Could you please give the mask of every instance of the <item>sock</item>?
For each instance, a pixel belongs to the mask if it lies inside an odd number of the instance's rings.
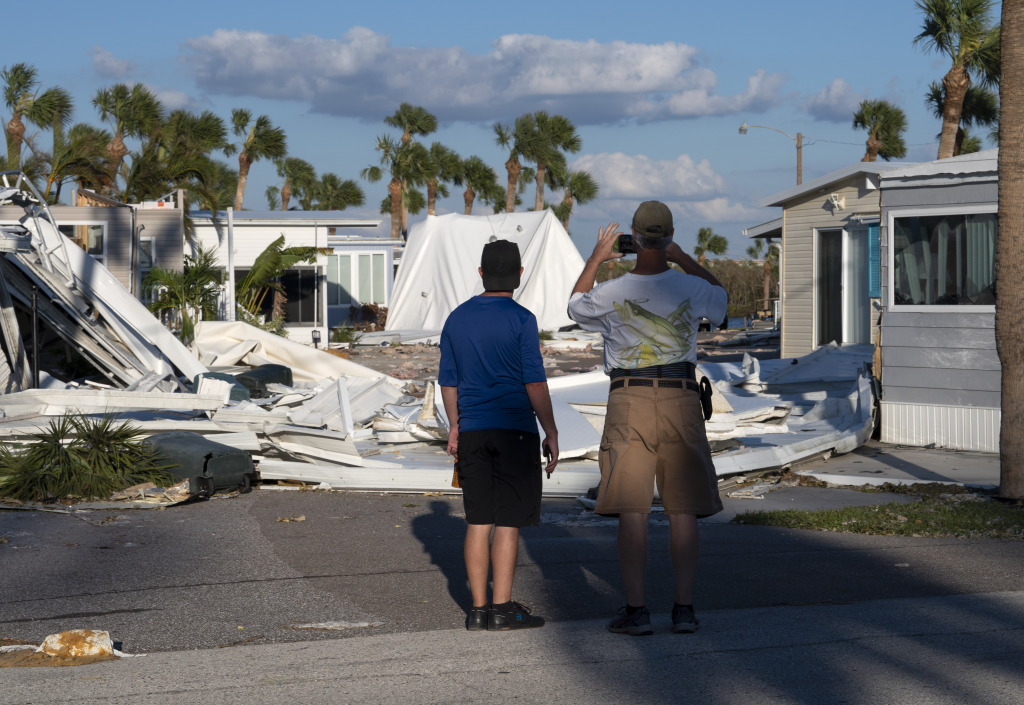
[[[630,616],[643,609],[644,609],[644,605],[637,606],[635,607],[627,604],[626,609],[626,615]]]

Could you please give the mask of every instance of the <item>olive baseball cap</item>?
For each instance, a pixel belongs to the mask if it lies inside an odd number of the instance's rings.
[[[632,228],[638,233],[647,237],[654,237],[671,236],[673,232],[673,218],[670,210],[664,203],[657,201],[647,201],[640,204],[633,217]]]
[[[482,279],[485,291],[514,291],[520,284],[521,257],[518,246],[513,242],[506,240],[496,240],[486,244],[483,249],[481,260]]]

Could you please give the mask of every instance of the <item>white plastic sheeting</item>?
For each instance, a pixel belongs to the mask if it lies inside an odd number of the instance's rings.
[[[318,382],[324,379],[332,379],[344,376],[387,380],[393,387],[403,387],[405,383],[342,358],[240,322],[203,321],[196,326],[195,348],[200,359],[211,368],[241,364],[255,366],[270,363],[282,364],[291,368],[294,382]]]
[[[553,331],[573,323],[566,313],[570,293],[584,266],[583,260],[564,228],[548,209],[540,212],[510,213],[485,216],[467,216],[458,214],[427,216],[426,220],[413,226],[395,280],[385,330],[441,329],[449,313],[462,302],[484,291],[478,271],[483,246],[493,238],[510,240],[519,246],[524,273],[513,298],[535,315],[540,329]]]

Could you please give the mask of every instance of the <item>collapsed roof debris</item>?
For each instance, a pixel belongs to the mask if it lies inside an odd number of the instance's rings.
[[[41,198],[22,174],[0,173],[0,204],[20,204],[26,212],[19,225],[0,228],[0,441],[22,440],[46,426],[48,416],[67,413],[116,415],[150,435],[185,431],[249,453],[262,481],[289,480],[342,489],[424,492],[448,490],[451,480],[451,459],[444,454],[448,428],[436,383],[400,381],[335,355],[237,322],[199,322],[192,350],[185,346],[96,261],[61,233]],[[848,452],[868,439],[874,422],[874,391],[867,370],[871,348],[826,346],[803,359],[760,362],[748,357],[743,364],[705,363],[698,367],[714,384],[714,413],[707,426],[711,441],[727,448],[714,456],[719,476],[780,467],[817,454]],[[557,471],[543,481],[546,496],[579,496],[598,483],[597,455],[608,393],[608,377],[599,371],[550,377],[549,385],[560,435],[561,459]],[[32,389],[33,349],[60,341],[86,358],[102,379],[60,381],[57,370],[39,370],[39,388]],[[554,345],[600,347],[599,338],[556,333]],[[248,395],[236,375],[271,364],[275,374],[252,376]],[[390,336],[422,338],[430,331],[391,331]],[[536,268],[560,267],[558,260],[538,258]]]

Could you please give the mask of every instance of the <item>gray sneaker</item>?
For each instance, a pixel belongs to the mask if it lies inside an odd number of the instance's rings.
[[[653,630],[650,622],[650,615],[648,610],[645,606],[639,609],[630,616],[627,612],[627,607],[624,606],[618,610],[618,616],[610,621],[608,628],[609,631],[615,633],[622,633],[636,636],[649,635],[653,634]]]
[[[696,617],[692,605],[684,605],[674,604],[672,612],[672,620],[673,624],[672,631],[675,633],[693,633],[698,629],[699,621]]]

